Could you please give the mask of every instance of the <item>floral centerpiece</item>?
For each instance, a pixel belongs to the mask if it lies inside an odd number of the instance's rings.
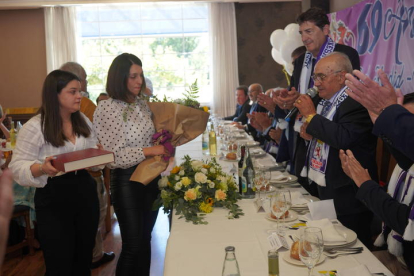
[[[221,166],[217,163],[215,158],[205,162],[197,160],[193,160],[186,154],[185,160],[180,166],[174,167],[171,171],[169,176],[165,176],[160,179],[158,183],[161,193],[153,205],[157,208],[164,206],[164,212],[168,213],[175,209],[177,215],[181,215],[180,218],[185,217],[186,221],[190,221],[196,224],[208,224],[204,219],[205,214],[213,212],[214,207],[224,207],[229,209],[228,219],[239,218],[243,213],[237,204],[237,200],[241,198],[236,184],[233,177],[223,172]]]

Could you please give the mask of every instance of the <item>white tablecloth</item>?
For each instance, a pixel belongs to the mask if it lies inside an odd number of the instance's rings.
[[[267,252],[271,248],[267,241],[268,231],[276,228],[276,223],[265,219],[265,213],[256,213],[252,199],[245,199],[238,202],[246,215],[238,219],[229,220],[226,216],[229,210],[217,208],[211,213],[206,215],[207,225],[194,225],[173,215],[172,227],[167,246],[164,271],[164,276],[215,276],[221,275],[225,254],[225,247],[230,245],[235,246],[237,258],[242,276],[268,276]],[[380,272],[390,275],[394,275],[381,264],[369,250],[365,248],[362,254],[342,256],[335,259],[327,259],[321,264],[315,267],[314,274],[318,271],[325,270],[333,270],[365,264],[371,273]],[[197,139],[190,143],[178,148],[176,156],[178,164],[181,163],[180,158],[187,154],[196,159],[208,158],[201,152],[201,140]],[[307,276],[307,268],[289,264],[279,257],[280,275],[285,276],[292,275],[299,276]],[[226,162],[220,162],[228,170],[236,163]],[[293,189],[306,193],[302,187]],[[354,246],[363,246],[362,242],[358,241]]]

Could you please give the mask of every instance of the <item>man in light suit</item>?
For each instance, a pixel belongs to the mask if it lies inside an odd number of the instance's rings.
[[[238,122],[244,125],[248,122],[247,114],[250,110],[250,107],[248,93],[248,87],[244,85],[243,85],[236,88],[236,97],[237,105],[236,110],[234,115],[230,116],[224,118],[224,120],[233,120],[234,122]]]
[[[372,218],[372,214],[365,205],[355,198],[357,190],[353,181],[342,170],[339,154],[339,149],[350,149],[361,163],[369,171],[372,178],[377,180],[376,155],[376,137],[371,133],[373,126],[367,110],[357,102],[347,95],[345,83],[345,74],[352,72],[352,65],[346,54],[338,52],[334,52],[319,60],[315,67],[312,78],[319,91],[320,100],[316,108],[310,96],[300,95],[294,104],[306,119],[300,131],[300,136],[304,139],[309,141],[309,148],[301,174],[317,187],[320,199],[333,199],[338,219],[342,224],[356,232],[359,239],[369,248],[371,244],[370,226]]]

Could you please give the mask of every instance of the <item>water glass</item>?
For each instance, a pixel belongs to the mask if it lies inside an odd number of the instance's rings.
[[[324,245],[323,241],[322,230],[316,227],[306,227],[303,232],[300,238],[299,243],[299,255],[300,259],[304,265],[308,268],[308,276],[312,276],[313,269],[322,254]]]

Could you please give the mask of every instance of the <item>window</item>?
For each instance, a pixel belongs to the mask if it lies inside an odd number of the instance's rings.
[[[77,16],[81,39],[79,50],[80,61],[88,73],[88,90],[91,99],[95,100],[99,93],[105,92],[106,76],[110,65],[115,57],[120,54],[126,52],[134,54],[142,60],[144,73],[147,78],[151,79],[154,87],[154,94],[159,98],[166,96],[174,99],[181,98],[181,94],[197,79],[200,91],[200,102],[209,103],[212,97],[209,72],[210,68],[208,25],[208,5],[204,3],[169,3],[153,3],[98,5],[85,5],[78,7]]]

